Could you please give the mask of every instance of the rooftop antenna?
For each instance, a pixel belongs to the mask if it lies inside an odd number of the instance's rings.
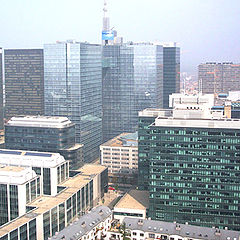
[[[103,31],[109,31],[110,29],[110,23],[108,13],[107,4],[107,0],[104,0],[103,16]]]

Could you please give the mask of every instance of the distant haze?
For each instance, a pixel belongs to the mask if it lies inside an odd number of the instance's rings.
[[[181,71],[195,72],[198,64],[208,61],[227,61],[240,62],[240,0],[108,0],[108,6],[111,26],[118,31],[118,36],[123,36],[125,41],[158,41],[163,42],[174,41],[179,43],[182,51],[181,56]],[[101,37],[103,0],[0,0],[0,7],[1,11],[0,18],[0,47],[7,48],[42,48],[44,43],[54,42],[57,40],[75,39],[79,41],[87,41],[93,43],[101,43]]]

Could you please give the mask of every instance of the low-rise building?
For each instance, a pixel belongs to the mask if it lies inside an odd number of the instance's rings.
[[[24,168],[13,166],[8,166],[0,165],[0,226],[26,213],[26,204],[30,201],[32,201],[38,197],[42,194],[40,183],[40,177],[30,168]]]
[[[64,158],[57,153],[42,153],[21,151],[5,150],[0,150],[0,164],[4,164],[6,169],[11,170],[11,174],[15,176],[20,174],[19,172],[28,170],[17,170],[23,168],[31,170],[35,178],[31,179],[27,179],[25,173],[21,173],[21,177],[26,179],[26,187],[19,192],[19,199],[25,203],[20,206],[24,210],[19,212],[15,219],[11,218],[0,227],[0,240],[27,239],[36,240],[45,240],[49,237],[60,231],[70,224],[77,218],[82,215],[98,204],[107,188],[107,167],[99,165],[84,165],[84,167],[69,173],[68,161],[64,161]],[[50,185],[50,189],[57,189],[56,195],[45,195],[41,194],[41,189],[45,190],[44,187]],[[4,208],[8,209],[8,201],[1,199],[0,209]],[[14,179],[8,177],[8,182],[17,181],[18,177]],[[44,169],[49,169],[48,174],[44,176]],[[39,182],[40,184],[40,195],[39,192]],[[31,183],[36,179],[37,182]],[[10,213],[12,208],[10,204]],[[51,181],[46,182],[47,179]],[[26,203],[24,202],[26,198]],[[1,177],[1,169],[0,174]]]
[[[41,181],[41,185],[43,188],[43,195],[50,195],[55,196],[58,192],[58,185],[64,181],[69,178],[69,161],[66,161],[63,156],[58,153],[36,152],[30,151],[12,150],[0,149],[0,164],[10,166],[27,167],[31,167],[35,171],[37,175],[42,176]]]
[[[110,183],[116,186],[127,188],[131,187],[137,184],[138,160],[138,137],[137,133],[124,133],[108,141],[100,146],[101,156],[101,164],[108,167],[109,177],[109,183]]]
[[[107,233],[109,229],[110,231],[112,219],[112,212],[108,207],[104,206],[99,206],[95,208],[94,208],[86,214],[75,221],[70,225],[49,239],[52,240],[66,240],[70,239],[81,240],[86,239],[90,240],[103,239],[107,240]]]
[[[114,213],[114,218],[118,220],[119,220],[121,224],[123,220],[125,217],[144,219],[146,218],[148,214],[149,204],[149,192],[147,191],[131,190],[125,194],[115,206],[113,211]]]
[[[156,239],[167,240],[212,240],[240,240],[240,232],[220,229],[195,226],[186,224],[182,224],[167,222],[133,218],[125,217],[124,221],[126,229],[130,234],[130,240],[152,240]]]
[[[38,116],[19,116],[17,117],[12,117],[5,125],[5,148],[10,149],[18,149],[30,151],[35,151],[60,153],[64,158],[70,162],[70,169],[77,169],[82,166],[83,162],[83,145],[75,142],[75,124],[70,121],[67,117],[60,117]]]

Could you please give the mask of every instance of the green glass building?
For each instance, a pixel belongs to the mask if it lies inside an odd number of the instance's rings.
[[[148,171],[148,179],[145,177],[145,184],[148,180],[148,186],[150,194],[150,200],[149,215],[152,219],[173,222],[183,223],[187,222],[190,224],[211,227],[227,228],[233,230],[240,230],[240,164],[239,160],[240,152],[240,120],[222,119],[215,120],[203,119],[177,119],[158,116],[150,125],[151,117],[143,116],[144,114],[139,119],[139,183],[141,183],[141,176]],[[144,186],[144,175],[142,181]]]

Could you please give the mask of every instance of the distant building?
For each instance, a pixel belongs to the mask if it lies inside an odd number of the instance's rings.
[[[104,206],[99,206],[95,208],[93,208],[88,214],[84,215],[77,220],[71,225],[65,228],[50,239],[51,240],[64,240],[73,239],[80,240],[87,239],[91,240],[102,239],[108,239],[106,235],[107,235],[108,230],[112,229],[111,228],[112,218],[112,212],[108,207]]]
[[[223,93],[228,93],[229,91],[233,91],[240,90],[240,64],[228,63],[229,62],[224,63],[208,62],[210,63],[200,64],[198,67],[198,78],[200,90],[203,93],[212,93],[216,94]]]
[[[65,228],[77,218],[83,215],[93,207],[97,205],[108,188],[107,183],[107,168],[100,165],[84,165],[84,167],[74,171],[69,172],[68,163],[59,153],[49,153],[9,150],[0,150],[0,179],[1,217],[2,224],[6,223],[0,227],[0,239],[18,239],[22,238],[34,240],[44,240]],[[50,196],[48,192],[46,194],[45,189],[51,189]],[[41,191],[43,188],[43,195]]]
[[[5,118],[9,119],[14,116],[23,115],[44,115],[44,84],[43,55],[43,49],[8,49],[4,51],[4,57],[5,79]]]
[[[52,116],[62,116],[67,117],[76,125],[76,142],[85,145],[83,146],[84,154],[84,161],[90,162],[99,157],[99,147],[102,142],[102,68],[101,45],[76,42],[72,40],[65,42],[59,42],[51,44],[44,44],[44,85],[45,107],[45,115]]]
[[[101,164],[108,167],[109,179],[109,183],[119,187],[126,188],[133,187],[131,186],[137,185],[138,160],[138,138],[137,133],[123,133],[118,136],[108,141],[100,146],[101,158]]]
[[[149,193],[148,191],[130,190],[130,191],[126,193],[114,207],[113,211],[114,215],[114,219],[116,219],[120,221],[120,223],[122,223],[125,217],[135,218],[142,219],[146,219],[148,215],[149,205]]]
[[[203,104],[195,105],[194,109],[191,102],[189,106],[183,104],[182,106],[172,110],[173,114],[168,116],[160,110],[147,109],[139,113],[139,181],[139,188],[145,188],[149,190],[150,195],[149,200],[149,215],[152,219],[172,222],[176,221],[181,223],[188,222],[191,224],[209,227],[216,226],[236,230],[240,230],[239,211],[238,206],[239,202],[238,197],[240,193],[239,186],[239,175],[238,170],[240,166],[238,159],[240,155],[239,147],[240,125],[240,121],[226,118],[221,111],[205,108]]]
[[[187,224],[189,223],[184,224],[180,224],[175,222],[170,223],[166,222],[150,220],[146,220],[126,217],[124,221],[126,228],[129,233],[129,238],[133,240],[150,239],[180,240],[187,239],[197,240],[201,239],[208,240],[216,239],[223,240],[238,240],[240,237],[240,232],[220,229],[213,227],[215,228],[200,227]]]
[[[107,45],[102,47],[103,68],[102,72],[103,94],[103,142],[107,141],[120,134],[123,132],[133,132],[136,128],[136,114],[134,111],[134,80],[133,57],[133,49],[124,45]]]
[[[82,166],[83,162],[83,145],[76,143],[75,138],[75,124],[71,122],[68,118],[64,117],[31,116],[21,116],[17,117],[12,117],[5,125],[5,147],[8,149],[17,149],[33,151],[48,152],[57,152],[64,156],[65,160],[69,160],[71,169],[77,169]]]
[[[3,73],[2,69],[3,71],[2,56],[2,48],[0,48],[0,130],[3,129],[4,125],[3,124],[4,116],[3,112],[4,114],[3,109]]]
[[[169,108],[168,104],[169,102],[169,96],[174,93],[180,93],[180,49],[177,45],[177,43],[169,43],[163,45],[163,108]],[[149,105],[148,108],[150,107]]]

